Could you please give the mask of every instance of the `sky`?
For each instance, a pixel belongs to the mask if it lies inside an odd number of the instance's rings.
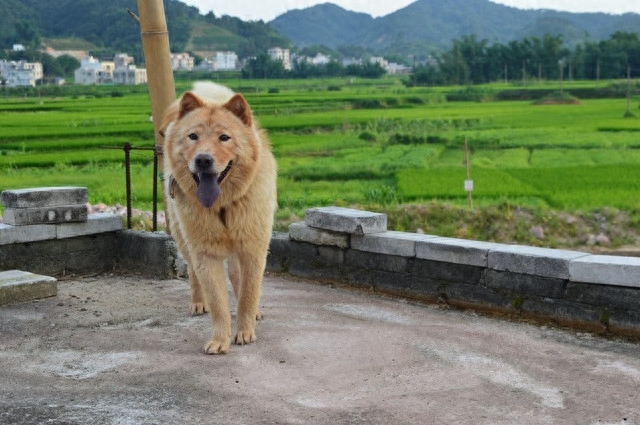
[[[181,0],[187,4],[198,7],[203,14],[213,11],[216,16],[226,15],[235,16],[245,20],[263,20],[267,22],[291,9],[303,9],[318,4],[328,2],[338,5],[348,10],[366,13],[374,17],[384,16],[412,3],[416,0],[292,0]],[[493,2],[523,9],[552,9],[573,12],[601,12],[615,14],[620,14],[628,12],[640,13],[640,0],[492,0]]]

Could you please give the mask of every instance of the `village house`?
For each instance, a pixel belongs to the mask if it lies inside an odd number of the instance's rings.
[[[132,85],[147,84],[147,73],[146,69],[142,68],[138,68],[134,65],[130,65],[125,68],[116,68],[113,73],[113,82],[116,84]]]
[[[76,84],[85,85],[91,85],[113,83],[113,72],[115,69],[115,62],[102,62],[91,56],[89,56],[81,61],[80,67],[74,71],[74,79]]]
[[[193,70],[195,63],[195,58],[191,56],[187,53],[171,53],[171,63],[173,71],[189,71]]]
[[[292,68],[290,53],[290,49],[283,49],[279,47],[275,47],[268,50],[268,54],[272,60],[280,60],[283,64],[285,70],[291,70]]]
[[[28,86],[35,87],[38,82],[42,80],[43,76],[43,69],[42,64],[38,62],[14,61],[0,60],[0,80],[3,81],[3,84],[9,87],[21,87]]]
[[[109,84],[113,83],[120,84],[134,85],[147,83],[147,78],[146,69],[137,68],[133,63],[135,58],[123,53],[115,56],[113,61],[101,61],[91,56],[82,60],[80,68],[76,69],[74,73],[75,83],[82,85]]]
[[[236,53],[232,51],[219,51],[214,53],[212,57],[204,59],[197,67],[194,67],[194,70],[205,71],[233,71],[237,69],[238,65],[238,57]]]

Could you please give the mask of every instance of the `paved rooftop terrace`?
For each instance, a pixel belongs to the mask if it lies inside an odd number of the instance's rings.
[[[210,331],[209,318],[188,316],[189,287],[187,281],[101,275],[93,277],[58,281],[57,297],[0,307],[0,424],[170,424],[174,423],[249,424],[640,424],[640,346],[581,333],[488,318],[479,315],[275,275],[266,276],[261,306],[266,318],[258,326],[258,341],[247,346],[232,346],[228,355],[209,356],[202,353]]]

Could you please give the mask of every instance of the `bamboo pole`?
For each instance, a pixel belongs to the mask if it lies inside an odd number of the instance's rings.
[[[137,0],[142,43],[147,73],[147,78],[152,109],[156,151],[159,155],[162,151],[163,139],[160,126],[165,109],[176,99],[175,85],[171,63],[169,40],[165,14],[162,0]],[[163,185],[163,195],[167,225],[167,232],[169,232],[168,219],[166,212],[166,196]],[[162,161],[158,161],[159,173],[162,174]]]

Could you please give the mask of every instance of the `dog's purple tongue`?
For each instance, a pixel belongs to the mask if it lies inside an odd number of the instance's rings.
[[[222,193],[217,181],[217,174],[207,173],[199,173],[198,176],[199,181],[197,186],[196,195],[202,205],[207,208],[211,207],[215,201]]]

